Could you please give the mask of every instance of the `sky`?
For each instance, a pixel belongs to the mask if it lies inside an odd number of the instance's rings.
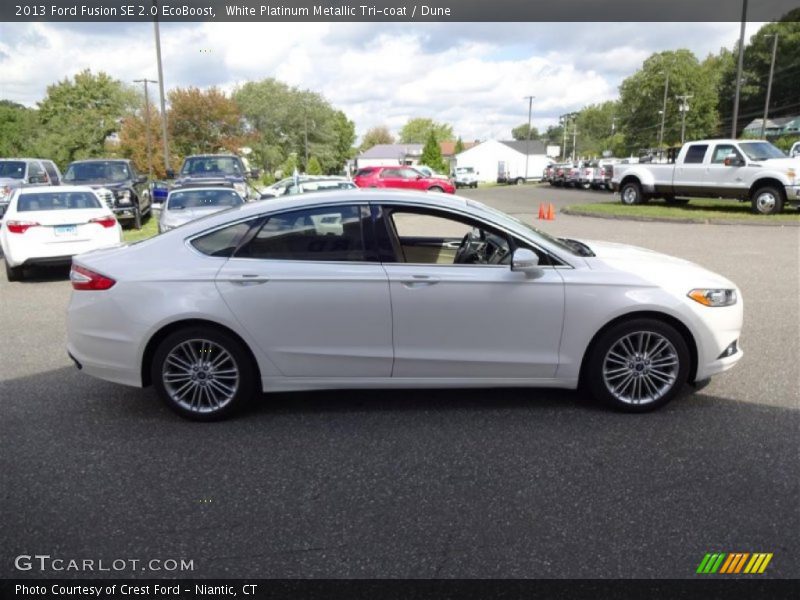
[[[372,126],[387,125],[395,134],[410,117],[428,117],[451,124],[462,139],[509,139],[512,127],[527,121],[528,103],[525,96],[534,95],[532,124],[541,130],[557,122],[559,115],[617,97],[620,81],[637,70],[650,53],[686,47],[702,59],[724,47],[732,48],[739,36],[739,23],[297,23],[214,23],[161,24],[162,54],[166,87],[217,86],[229,92],[246,81],[274,77],[294,86],[318,92],[355,122],[359,138]],[[44,96],[48,85],[87,68],[104,72],[127,83],[142,78],[157,79],[153,29],[150,23],[0,23],[0,97],[34,107]],[[747,23],[747,38],[756,32],[762,23]]]

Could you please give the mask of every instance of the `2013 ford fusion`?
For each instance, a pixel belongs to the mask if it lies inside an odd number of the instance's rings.
[[[733,366],[742,356],[739,341],[743,312],[741,294],[732,282],[693,263],[639,248],[602,242],[556,239],[498,211],[471,200],[426,193],[354,190],[251,203],[209,216],[135,245],[76,256],[71,273],[73,289],[68,315],[68,351],[79,367],[92,376],[131,386],[154,386],[163,401],[184,417],[206,420],[227,416],[260,392],[340,388],[529,387],[584,388],[616,408],[639,412],[665,405],[687,383],[701,382]]]

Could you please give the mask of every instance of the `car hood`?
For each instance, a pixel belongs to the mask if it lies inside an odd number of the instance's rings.
[[[5,186],[16,187],[20,186],[22,181],[21,179],[6,177],[0,177],[0,186]]]
[[[630,274],[641,280],[645,280],[657,285],[665,286],[678,285],[682,287],[689,285],[693,287],[721,287],[726,288],[737,287],[730,280],[699,265],[690,261],[636,246],[595,240],[580,240],[594,252],[596,256],[584,258],[591,269],[600,269],[607,267]]]
[[[191,208],[176,210],[167,210],[163,212],[162,223],[171,226],[177,226],[211,214],[212,214],[231,208],[227,206],[215,207]]]
[[[800,158],[790,158],[777,158],[764,160],[755,162],[770,168],[787,168],[785,169],[793,168],[800,171]]]

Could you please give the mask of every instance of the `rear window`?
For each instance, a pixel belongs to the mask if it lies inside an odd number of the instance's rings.
[[[230,207],[242,205],[243,201],[237,192],[229,189],[219,190],[196,190],[176,191],[169,195],[168,204],[167,206],[169,210],[176,210],[212,207]]]
[[[708,145],[702,144],[700,145],[693,145],[688,148],[684,163],[689,164],[697,164],[702,163],[708,147]]]
[[[25,174],[25,163],[21,161],[0,161],[0,177],[16,179],[23,179]]]
[[[363,177],[371,175],[374,171],[374,169],[372,168],[362,168],[357,171],[355,175],[357,177]]]
[[[78,192],[63,192],[49,193],[51,192],[21,194],[18,198],[16,210],[20,212],[47,211],[54,210],[89,209],[101,208],[101,204],[95,195],[90,192],[76,191]]]
[[[220,257],[230,257],[238,245],[253,225],[254,221],[247,221],[234,224],[214,231],[205,235],[198,237],[191,241],[191,245],[200,252],[209,256]]]

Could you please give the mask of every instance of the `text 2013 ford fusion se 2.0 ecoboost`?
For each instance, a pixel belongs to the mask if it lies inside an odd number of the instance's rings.
[[[617,408],[639,412],[665,405],[687,383],[701,382],[733,366],[743,356],[739,344],[743,313],[741,293],[730,280],[684,260],[627,245],[554,238],[479,202],[438,194],[367,189],[297,196],[242,205],[194,221],[138,244],[92,252],[75,258],[71,274],[73,290],[68,312],[68,351],[79,367],[92,376],[131,386],[153,385],[166,404],[185,417],[210,420],[230,414],[259,392],[340,388],[527,387],[583,388]]]

